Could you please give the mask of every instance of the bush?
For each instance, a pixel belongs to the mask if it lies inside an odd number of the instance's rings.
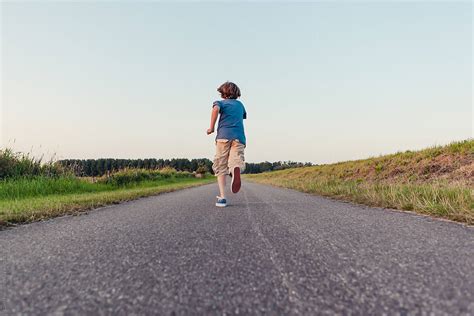
[[[13,152],[10,148],[3,149],[0,149],[0,179],[27,177],[40,176],[55,177],[68,174],[68,169],[52,161],[46,163],[42,163],[42,158],[36,158],[32,157],[28,154],[18,153]]]
[[[181,178],[192,177],[191,173],[182,171],[178,173],[175,169],[170,168],[166,168],[159,170],[133,169],[126,169],[113,173],[109,176],[104,176],[97,182],[109,184],[117,186],[124,186],[149,181],[155,181],[173,178]]]
[[[208,169],[205,165],[202,165],[198,167],[196,171],[197,174],[201,174],[202,175],[206,174],[209,170]]]

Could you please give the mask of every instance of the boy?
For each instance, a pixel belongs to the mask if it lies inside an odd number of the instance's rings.
[[[213,170],[217,178],[220,194],[217,198],[216,206],[223,207],[227,205],[225,196],[226,176],[230,173],[232,180],[231,189],[234,194],[240,190],[241,184],[240,174],[245,170],[244,150],[246,146],[246,139],[244,131],[243,120],[247,118],[247,113],[242,103],[236,99],[241,96],[240,90],[237,85],[231,82],[226,82],[217,89],[223,100],[213,102],[210,127],[207,131],[208,135],[213,134],[218,115],[220,114],[216,139],[216,153],[213,164]]]

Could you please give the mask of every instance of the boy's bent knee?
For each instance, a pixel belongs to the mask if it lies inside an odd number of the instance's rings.
[[[214,160],[214,162],[212,168],[216,176],[228,174],[228,162],[227,157],[223,158],[217,158],[217,156]]]
[[[238,141],[234,141],[232,145],[232,148],[229,157],[229,167],[231,171],[234,167],[239,167],[242,173],[245,169],[245,157],[244,155],[245,145],[241,143]]]

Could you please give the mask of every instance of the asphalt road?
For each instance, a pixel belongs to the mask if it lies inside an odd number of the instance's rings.
[[[69,216],[0,231],[0,314],[131,315],[262,314],[419,315],[474,315],[474,229],[458,224],[400,212],[360,206],[287,190],[246,183],[239,194],[230,196],[230,206],[223,209],[214,207],[215,184],[152,197],[96,210],[81,216]]]

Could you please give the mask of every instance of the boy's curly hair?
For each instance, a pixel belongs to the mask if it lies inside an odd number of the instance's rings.
[[[221,95],[222,98],[227,99],[236,99],[240,97],[241,93],[239,88],[235,83],[227,81],[218,88],[217,90]]]

